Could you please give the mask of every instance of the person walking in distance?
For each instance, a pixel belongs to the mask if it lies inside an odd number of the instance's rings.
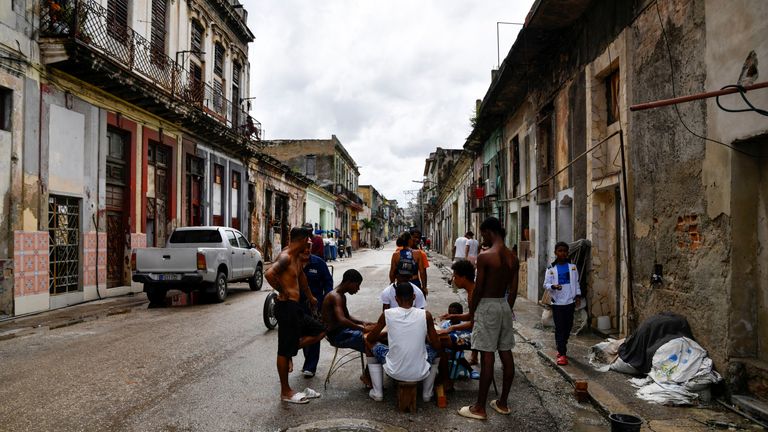
[[[453,262],[462,259],[466,259],[466,253],[467,239],[466,234],[457,238],[454,244],[452,251],[452,256]]]
[[[475,287],[470,304],[470,313],[474,320],[471,342],[472,348],[481,352],[481,372],[478,396],[474,405],[462,407],[458,412],[461,416],[481,420],[487,419],[486,402],[488,393],[493,376],[494,362],[494,352],[498,352],[503,368],[503,378],[502,391],[498,400],[492,400],[489,405],[497,412],[504,415],[509,415],[511,411],[508,406],[508,397],[514,377],[514,359],[511,351],[515,344],[513,328],[513,308],[517,296],[519,263],[513,253],[504,245],[505,231],[496,217],[489,217],[479,226],[484,243],[490,247],[478,255]]]
[[[476,265],[478,253],[479,253],[479,243],[474,237],[474,233],[470,231],[466,233],[467,240],[466,245],[466,259],[474,265]]]
[[[265,273],[266,280],[279,293],[273,310],[278,323],[278,346],[276,363],[281,387],[281,400],[290,403],[305,404],[312,398],[320,397],[319,393],[309,388],[301,392],[294,392],[288,382],[288,376],[292,363],[292,358],[297,354],[298,349],[320,342],[326,335],[322,324],[305,313],[299,302],[301,291],[307,297],[311,309],[317,308],[317,300],[311,292],[303,269],[310,257],[311,233],[305,228],[295,227],[290,230],[290,241],[287,247],[281,251],[275,262]]]
[[[567,344],[573,323],[575,308],[580,306],[581,294],[578,271],[575,265],[571,264],[569,260],[569,245],[564,242],[558,242],[555,246],[556,261],[547,269],[545,274],[544,287],[550,294],[552,301],[551,305],[555,329],[555,339],[558,353],[556,363],[561,366],[568,365],[567,352]]]

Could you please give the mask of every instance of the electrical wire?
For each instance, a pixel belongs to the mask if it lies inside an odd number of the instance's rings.
[[[724,111],[732,113],[749,112],[755,112],[759,114],[764,116],[768,116],[768,111],[755,107],[748,99],[746,96],[746,89],[741,85],[728,85],[721,88],[721,90],[732,88],[737,89],[744,102],[749,108],[741,109],[732,109],[724,107],[721,103],[719,94],[716,98],[716,102],[719,108]]]
[[[673,97],[677,97],[674,79],[675,77],[675,73],[670,45],[661,15],[658,0],[655,4],[657,15],[668,55],[670,70],[670,85],[671,83]],[[735,147],[722,142],[696,133],[689,128],[683,119],[677,104],[674,105],[675,111],[682,126],[692,135],[696,137],[728,148],[736,152],[755,158],[760,158],[761,156],[752,154]]]

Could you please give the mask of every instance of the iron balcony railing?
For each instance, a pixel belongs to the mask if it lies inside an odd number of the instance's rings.
[[[261,124],[241,108],[225,98],[223,92],[217,90],[208,84],[196,79],[182,66],[165,54],[164,48],[155,45],[131,28],[116,21],[115,17],[105,8],[93,0],[42,0],[40,14],[40,33],[41,37],[68,38],[73,39],[93,50],[115,64],[139,77],[144,81],[172,98],[183,102],[187,105],[201,110],[241,136],[257,141],[261,140]]]
[[[330,192],[340,197],[344,197],[350,201],[359,205],[363,205],[363,200],[356,194],[341,184],[338,183],[325,186],[324,188]]]

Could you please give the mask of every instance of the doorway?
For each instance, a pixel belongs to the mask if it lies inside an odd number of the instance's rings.
[[[129,164],[127,156],[130,145],[130,134],[110,127],[107,132],[106,187],[105,200],[106,210],[107,252],[107,288],[122,286],[128,281],[127,268],[125,264],[127,241],[129,233],[127,218],[129,214],[128,183]]]
[[[147,216],[146,223],[147,247],[164,247],[166,242],[169,218],[168,213],[168,199],[170,195],[170,183],[169,172],[171,165],[171,151],[169,147],[153,141],[149,141],[148,153],[147,190]]]
[[[739,149],[756,157],[732,151],[732,187],[731,209],[732,250],[730,258],[731,272],[728,337],[729,341],[728,351],[730,358],[737,357],[755,359],[763,362],[762,369],[768,360],[768,248],[764,245],[768,244],[768,149],[768,136],[762,136],[738,145]]]
[[[619,188],[618,186],[598,190],[593,193],[593,213],[592,262],[592,302],[590,310],[593,316],[609,316],[611,320],[611,327],[618,332],[622,332],[622,300],[621,267],[622,261],[620,228],[622,224],[621,219],[621,200]]]

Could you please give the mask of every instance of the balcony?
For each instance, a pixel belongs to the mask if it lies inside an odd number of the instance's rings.
[[[363,200],[355,193],[348,189],[342,184],[333,184],[323,187],[331,193],[335,195],[344,202],[351,207],[357,210],[362,210],[363,206]]]
[[[41,53],[44,63],[74,76],[149,112],[179,125],[213,143],[230,150],[245,151],[258,147],[261,137],[261,124],[208,84],[191,78],[192,74],[164,53],[164,48],[158,47],[131,28],[118,24],[106,9],[93,0],[42,0],[40,12],[40,39]]]

